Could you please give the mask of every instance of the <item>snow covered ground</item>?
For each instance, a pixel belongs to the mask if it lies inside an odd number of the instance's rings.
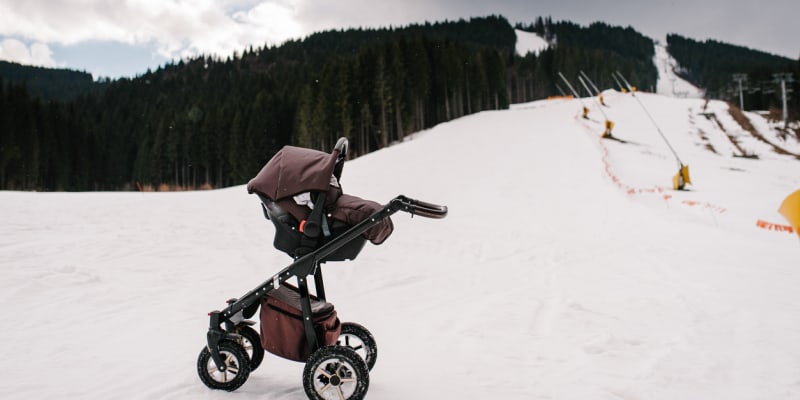
[[[517,39],[516,48],[516,53],[523,57],[529,53],[539,54],[538,53],[548,48],[549,44],[545,39],[532,32],[528,32],[517,29],[515,29]]]
[[[374,399],[766,399],[800,399],[800,239],[777,228],[788,223],[775,211],[786,196],[800,187],[800,160],[759,150],[760,159],[735,158],[729,151],[711,152],[700,135],[721,135],[719,127],[701,115],[703,101],[637,93],[690,171],[694,184],[685,193],[668,189],[677,161],[631,94],[606,91],[607,114],[616,124],[614,135],[628,143],[599,139],[603,120],[594,106],[588,121],[578,118],[581,100],[541,101],[465,117],[411,136],[404,142],[346,163],[342,181],[345,192],[383,202],[401,193],[451,207],[444,221],[395,215],[395,233],[381,246],[368,245],[356,261],[326,265],[327,292],[343,320],[360,322],[374,333],[380,350],[367,397]],[[257,200],[241,186],[216,191],[180,193],[36,193],[0,192],[4,228],[0,229],[0,293],[4,363],[0,363],[0,399],[303,399],[302,365],[267,355],[262,366],[234,393],[210,391],[197,379],[195,359],[204,345],[208,310],[223,308],[225,299],[242,295],[289,263],[289,257],[272,248],[273,226],[263,219]]]

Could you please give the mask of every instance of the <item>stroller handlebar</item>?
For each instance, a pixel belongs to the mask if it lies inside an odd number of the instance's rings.
[[[445,218],[448,214],[448,210],[447,206],[438,205],[406,197],[407,196],[400,195],[392,201],[393,207],[400,211],[404,211],[412,214],[412,215],[417,215],[428,218],[439,219]]]

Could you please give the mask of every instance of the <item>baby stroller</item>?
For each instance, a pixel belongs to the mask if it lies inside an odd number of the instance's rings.
[[[348,146],[346,138],[340,138],[330,154],[314,150],[288,146],[280,150],[248,184],[248,192],[259,196],[264,216],[275,225],[274,246],[292,257],[294,261],[254,289],[237,299],[229,299],[226,309],[209,312],[210,321],[206,345],[199,354],[197,368],[200,379],[208,388],[234,391],[246,382],[250,373],[260,365],[265,350],[281,357],[305,363],[302,379],[304,390],[310,399],[358,400],[365,396],[369,385],[369,372],[376,363],[377,349],[372,333],[359,324],[347,322],[341,323],[332,304],[326,301],[322,272],[322,263],[356,259],[367,240],[380,245],[393,231],[390,216],[399,211],[430,218],[445,218],[448,208],[420,201],[400,195],[383,205],[343,193],[339,184]],[[260,333],[251,327],[256,323],[248,319],[254,316],[260,306]],[[316,293],[310,294],[308,280],[312,275]],[[295,277],[294,285],[288,281]]]

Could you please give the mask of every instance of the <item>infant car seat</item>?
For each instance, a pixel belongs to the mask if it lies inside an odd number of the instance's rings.
[[[347,139],[341,138],[330,154],[315,150],[290,146],[286,146],[276,153],[262,169],[247,185],[248,192],[257,194],[261,200],[265,217],[273,223],[276,230],[274,246],[294,258],[298,258],[315,250],[383,208],[381,204],[343,193],[340,182],[347,149]],[[380,223],[326,257],[322,261],[338,261],[355,259],[367,240],[380,245],[394,231],[390,217]]]

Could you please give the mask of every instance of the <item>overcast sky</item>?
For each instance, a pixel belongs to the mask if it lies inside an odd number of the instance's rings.
[[[538,15],[556,20],[568,20],[584,25],[599,20],[613,25],[630,26],[655,40],[663,40],[667,33],[676,33],[699,40],[715,39],[797,59],[800,55],[800,0],[607,0],[603,1],[549,0],[404,0],[388,2],[376,0],[7,0],[0,0],[0,59],[27,64],[84,70],[98,77],[135,76],[173,60],[199,54],[215,54],[224,58],[238,50],[270,44],[279,44],[288,39],[301,38],[320,30],[354,27],[385,27],[498,14],[512,22],[532,23]]]

